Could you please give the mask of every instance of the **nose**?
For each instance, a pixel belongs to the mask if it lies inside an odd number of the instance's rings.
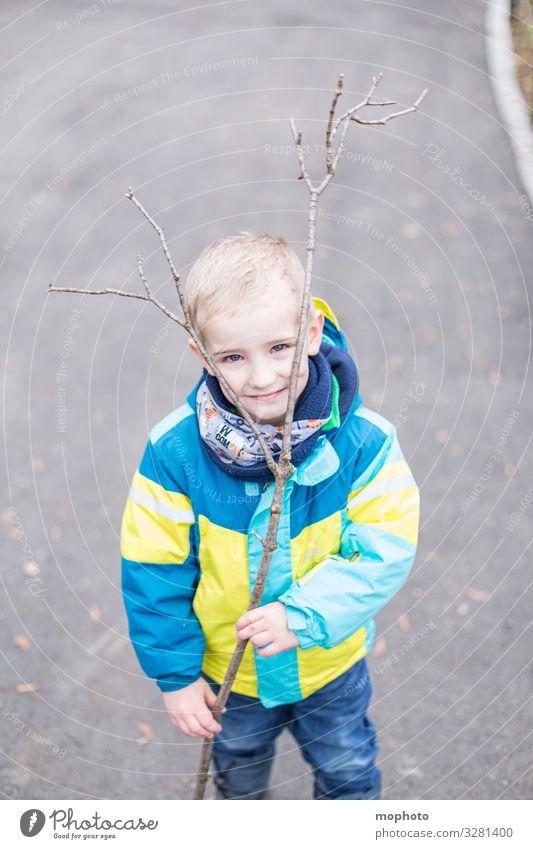
[[[265,364],[261,364],[256,366],[253,370],[250,380],[251,394],[268,394],[269,391],[275,391],[280,388],[276,384],[276,379],[275,372]]]

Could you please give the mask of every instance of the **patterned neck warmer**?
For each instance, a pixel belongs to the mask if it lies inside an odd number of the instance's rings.
[[[321,428],[326,427],[329,439],[338,431],[337,425],[351,406],[358,389],[358,376],[356,366],[350,355],[335,346],[323,342],[317,355],[309,357],[309,377],[306,386],[296,404],[291,436],[291,462],[296,466],[309,456],[315,445]],[[196,394],[196,409],[199,432],[213,462],[229,475],[257,481],[270,481],[274,478],[267,465],[261,448],[253,431],[223,394],[218,380],[205,370]],[[277,426],[257,422],[257,428],[262,434],[276,461],[279,459],[283,435],[283,425]],[[333,403],[335,399],[338,403],[338,410]]]

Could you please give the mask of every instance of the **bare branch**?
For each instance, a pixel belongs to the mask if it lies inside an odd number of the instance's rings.
[[[146,219],[156,231],[160,239],[164,254],[166,258],[172,274],[173,279],[175,283],[181,307],[187,323],[190,323],[187,308],[179,282],[180,282],[180,276],[176,269],[169,251],[163,229],[157,223],[135,196],[133,192],[133,188],[130,186],[126,195],[141,212]]]
[[[341,73],[338,78],[337,87],[330,109],[326,133],[326,166],[328,174],[333,173],[332,156],[332,129],[333,121],[338,100],[342,93],[344,75]]]
[[[368,125],[375,124],[384,125],[388,123],[388,121],[407,114],[416,111],[419,105],[427,93],[428,89],[424,89],[420,96],[411,107],[389,114],[380,119],[368,120],[359,117],[355,115],[351,117],[351,120],[360,124],[364,124]]]
[[[333,177],[341,154],[352,115],[365,105],[392,105],[393,102],[372,103],[370,98],[384,75],[380,73],[373,81],[371,89],[363,102],[347,112],[333,123],[336,106],[342,92],[343,76],[339,75],[336,92],[333,97],[326,130],[326,174],[319,186],[315,187],[310,179],[301,144],[302,134],[297,132],[292,118],[290,123],[300,168],[300,179],[304,179],[310,193],[305,275],[304,287],[300,312],[298,337],[293,365],[287,410],[285,417],[282,450],[275,481],[275,486],[267,533],[264,540],[256,534],[263,546],[263,554],[249,608],[251,609],[259,604],[268,573],[271,559],[270,546],[276,543],[279,518],[282,508],[286,473],[285,464],[290,457],[290,433],[294,413],[296,384],[302,355],[310,298],[312,271],[315,248],[315,235],[318,198]],[[218,721],[235,680],[248,640],[238,642],[212,711],[214,718]],[[194,799],[203,799],[209,774],[209,767],[213,743],[206,739],[203,744]],[[333,156],[331,144],[337,129],[343,126],[337,150]],[[425,95],[425,90],[410,109],[403,112],[414,111]]]
[[[297,132],[293,119],[291,117],[290,123],[298,159],[300,166],[300,175],[298,179],[304,179],[311,191],[312,189],[312,184],[306,168],[302,147],[302,132]]]
[[[380,119],[369,120],[361,118],[355,114],[366,106],[374,106],[395,105],[399,101],[379,101],[371,102],[371,98],[375,90],[383,78],[383,72],[380,72],[377,77],[373,77],[373,84],[363,101],[343,114],[334,125],[333,136],[342,122],[349,120],[362,124],[385,124],[390,120],[416,110],[424,98],[427,93],[428,89],[424,89],[412,106],[406,109],[387,115]]]
[[[111,294],[126,297],[134,298],[152,303],[165,314],[168,318],[185,328],[185,322],[169,310],[159,301],[150,294],[146,295],[110,288],[99,290],[92,290],[70,287],[58,287],[50,285],[47,292],[77,293],[87,295],[98,295]]]
[[[272,453],[256,423],[242,405],[238,397],[220,372],[213,358],[207,351],[191,323],[187,306],[184,298],[179,275],[175,268],[169,252],[163,230],[148,213],[134,195],[130,186],[129,192],[125,194],[142,213],[151,224],[158,234],[166,257],[172,271],[178,296],[185,316],[185,320],[180,319],[159,301],[151,295],[144,273],[144,266],[141,254],[136,258],[140,277],[147,295],[114,289],[90,290],[67,287],[61,287],[49,286],[48,292],[64,292],[86,294],[113,294],[125,297],[135,298],[152,303],[160,309],[165,315],[185,329],[196,343],[202,356],[214,372],[221,385],[238,410],[240,415],[247,423],[256,437],[262,450],[269,469],[275,478],[277,471],[277,465],[273,457]],[[294,466],[289,462],[287,467],[294,471]]]
[[[144,262],[142,256],[139,254],[137,258],[138,268],[139,274],[144,286],[146,293],[150,299],[151,295],[146,279],[144,275]]]

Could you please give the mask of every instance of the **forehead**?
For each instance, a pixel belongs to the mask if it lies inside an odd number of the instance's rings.
[[[248,298],[241,304],[228,304],[227,309],[218,310],[206,324],[204,331],[207,346],[213,351],[226,350],[231,346],[249,350],[269,342],[296,336],[298,331],[297,312],[298,305],[289,297],[286,289],[281,290],[274,286],[259,295]]]

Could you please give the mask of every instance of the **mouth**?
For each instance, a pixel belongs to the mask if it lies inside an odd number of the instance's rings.
[[[277,398],[286,390],[282,389],[276,392],[265,395],[253,395],[249,397],[256,401],[261,402],[268,402]]]

